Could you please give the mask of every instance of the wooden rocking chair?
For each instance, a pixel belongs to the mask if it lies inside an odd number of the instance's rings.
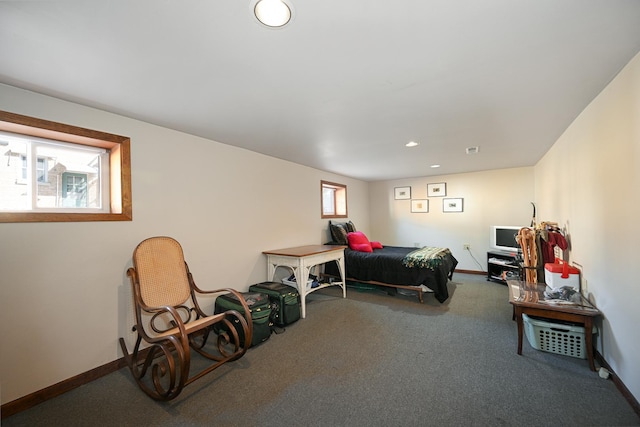
[[[134,267],[128,269],[127,274],[131,280],[136,323],[132,330],[138,333],[133,353],[129,354],[125,341],[121,336],[119,341],[127,364],[141,389],[155,400],[170,400],[179,395],[184,387],[227,362],[241,358],[250,346],[253,332],[250,310],[238,292],[229,288],[210,291],[200,290],[196,285],[184,259],[182,248],[176,240],[168,237],[154,237],[142,241],[136,248],[133,255]],[[201,294],[217,294],[230,293],[237,295],[243,306],[246,317],[234,310],[212,315],[205,314],[199,305],[196,295]],[[190,377],[191,349],[212,361],[205,369]],[[211,334],[216,338],[215,344],[205,347]],[[244,333],[242,343],[236,328],[241,328]]]

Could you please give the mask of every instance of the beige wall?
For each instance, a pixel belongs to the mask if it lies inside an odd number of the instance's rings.
[[[125,273],[131,262],[132,251],[142,239],[155,235],[167,235],[177,238],[183,245],[186,258],[199,286],[207,289],[230,286],[241,290],[266,279],[266,262],[260,251],[298,245],[323,243],[329,240],[327,221],[320,218],[320,179],[347,184],[349,213],[355,222],[368,227],[368,183],[331,174],[145,123],[6,86],[0,84],[0,109],[69,124],[131,137],[133,197],[133,222],[0,224],[0,339],[0,373],[3,404],[114,360],[120,356],[117,338],[124,335],[131,339],[130,286]]]
[[[598,342],[599,350],[636,398],[640,401],[640,342],[638,330],[640,323],[640,287],[637,273],[633,267],[638,260],[638,248],[640,208],[640,84],[640,55],[637,55],[592,103],[577,118],[535,168],[536,196],[542,217],[556,219],[567,229],[571,244],[570,259],[583,267],[583,288],[604,315]]]
[[[448,247],[459,262],[457,269],[481,271],[486,270],[487,251],[491,244],[490,233],[492,225],[529,226],[531,221],[532,211],[531,203],[534,199],[534,180],[533,167],[509,169],[378,182],[370,183],[371,227],[371,240],[380,240],[383,244],[399,246],[427,246]],[[443,197],[427,197],[427,184],[446,182],[446,198],[463,198],[463,213],[443,213]],[[410,200],[394,200],[394,187],[410,186],[412,199],[429,199],[429,213],[411,213]],[[463,249],[463,244],[470,244],[470,252]]]

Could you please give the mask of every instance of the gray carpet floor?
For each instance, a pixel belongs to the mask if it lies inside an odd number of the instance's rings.
[[[287,327],[285,332],[252,349],[240,360],[224,366],[187,387],[179,397],[168,403],[154,402],[138,389],[126,368],[4,420],[2,426],[121,426],[138,425],[161,426],[585,426],[640,425],[640,420],[610,380],[602,379],[588,368],[586,360],[534,350],[525,339],[522,357],[516,354],[517,338],[506,286],[485,280],[482,276],[455,274],[449,285],[450,299],[441,305],[431,294],[425,294],[425,303],[420,305],[415,296],[391,296],[380,290],[348,288],[347,299],[342,299],[338,288],[325,289],[308,296],[307,318]],[[194,356],[194,365],[200,363],[199,356]]]

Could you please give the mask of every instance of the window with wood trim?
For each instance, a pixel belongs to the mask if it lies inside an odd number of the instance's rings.
[[[130,221],[132,216],[130,157],[130,138],[11,113],[0,111],[0,222],[52,222],[97,221]]]
[[[321,181],[321,218],[347,218],[348,214],[347,209],[347,186],[343,184],[339,184],[325,181]]]

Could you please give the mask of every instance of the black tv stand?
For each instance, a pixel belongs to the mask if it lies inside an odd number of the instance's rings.
[[[499,282],[505,284],[507,280],[514,279],[521,279],[522,275],[522,264],[520,260],[520,257],[517,251],[510,252],[495,250],[491,250],[487,252],[487,280]]]

